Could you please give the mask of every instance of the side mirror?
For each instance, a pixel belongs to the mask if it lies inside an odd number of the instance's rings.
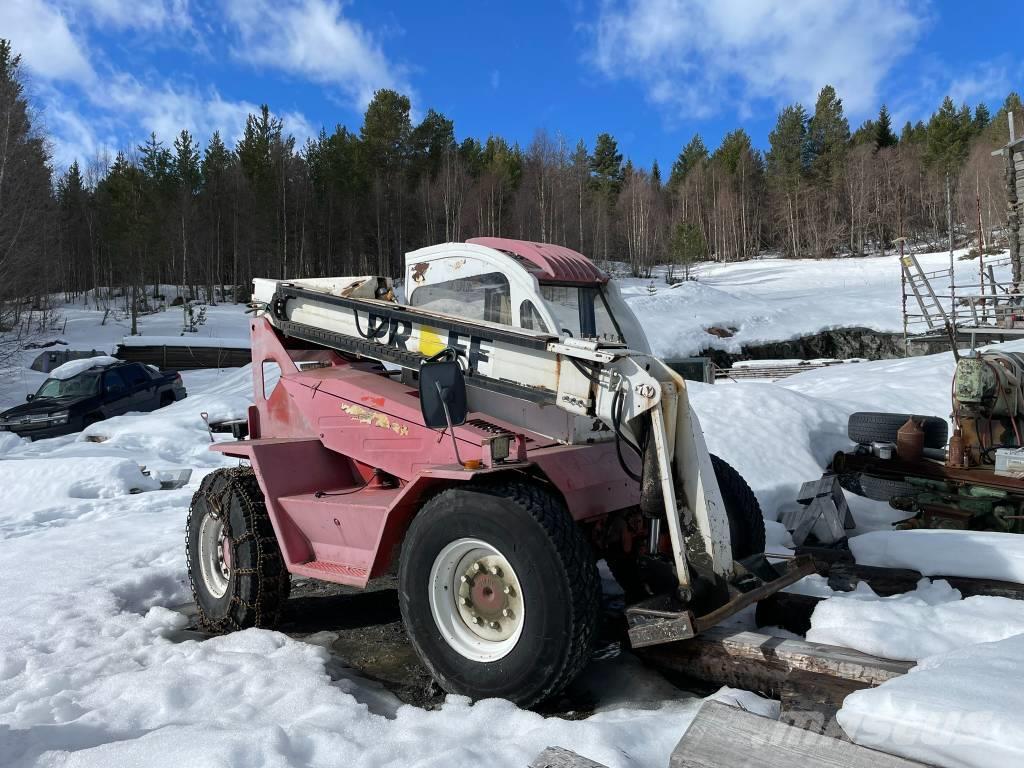
[[[419,368],[419,391],[421,410],[425,425],[432,429],[440,429],[465,423],[468,412],[467,396],[462,368],[457,360],[424,361]]]
[[[26,397],[26,401],[29,402],[35,399],[35,394],[27,394]]]

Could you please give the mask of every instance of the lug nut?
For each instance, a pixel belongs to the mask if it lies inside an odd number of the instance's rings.
[[[496,621],[492,621],[489,623],[489,627],[493,630],[499,630],[500,628],[500,623]]]
[[[473,573],[479,573],[482,569],[482,565],[478,562],[473,564],[472,569]]]
[[[514,619],[514,615],[511,609],[505,608],[502,612],[503,617],[510,619]]]
[[[467,598],[463,597],[459,597],[459,603],[460,605],[465,606],[469,605],[469,601]]]
[[[508,596],[513,597],[515,596],[515,590],[510,586],[504,586],[503,593]]]
[[[472,582],[470,578],[466,575],[462,575],[460,578],[460,582],[465,584],[469,584],[472,585]]]
[[[502,576],[502,572],[500,568],[496,566],[491,566],[489,570],[491,574],[495,576],[500,578]]]
[[[479,616],[475,616],[474,615],[473,620],[476,625],[481,626],[484,624],[484,620],[480,617]]]

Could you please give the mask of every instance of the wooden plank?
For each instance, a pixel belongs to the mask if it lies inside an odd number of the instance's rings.
[[[793,670],[802,670],[869,685],[876,685],[906,673],[914,664],[910,662],[884,659],[844,648],[794,639],[788,639],[716,626],[691,639],[636,651],[640,657],[655,667],[693,679],[720,685],[724,684],[759,692],[776,698],[780,697],[784,681]]]
[[[805,768],[919,768],[922,764],[801,729],[713,701],[706,701],[671,755],[669,768]]]
[[[849,740],[835,718],[847,695],[855,691],[870,687],[864,683],[840,679],[801,670],[795,670],[787,676],[782,685],[780,722],[842,740]]]
[[[549,747],[544,750],[530,763],[529,768],[607,768],[602,764],[585,758],[570,750],[559,747]]]

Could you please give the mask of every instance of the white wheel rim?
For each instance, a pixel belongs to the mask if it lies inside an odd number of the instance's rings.
[[[449,543],[436,557],[430,573],[429,603],[435,624],[446,642],[463,657],[480,662],[496,661],[510,653],[519,641],[525,617],[525,605],[519,582],[514,570],[501,552],[486,542],[477,539],[463,538]]]
[[[225,560],[225,547],[230,545],[226,539],[222,518],[207,514],[202,520],[199,533],[199,558],[200,574],[207,590],[213,598],[222,598],[227,591],[231,573],[230,568]]]

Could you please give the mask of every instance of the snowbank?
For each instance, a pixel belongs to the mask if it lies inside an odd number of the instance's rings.
[[[110,356],[103,355],[86,358],[71,360],[53,369],[49,374],[50,378],[61,380],[66,380],[92,368],[105,366],[119,361],[115,358]]]
[[[52,460],[10,458],[0,462],[0,488],[4,489],[4,504],[0,506],[0,531],[23,530],[40,522],[65,522],[78,516],[80,512],[78,500],[107,499],[157,489],[160,483],[153,478],[143,475],[138,464],[125,458],[103,457],[90,457],[64,461],[57,467]],[[23,449],[30,446],[22,443]]]
[[[909,531],[876,531],[852,538],[849,544],[857,562],[861,564],[913,569],[927,576],[943,575],[993,579],[1020,583],[1024,583],[1024,536],[1017,534],[986,532],[931,530],[913,530]]]
[[[907,674],[888,681],[878,687],[855,692],[847,697],[836,719],[855,743],[936,765],[963,768],[989,768],[1024,765],[1024,731],[1020,727],[1020,712],[1024,710],[1024,688],[1021,684],[1024,653],[1024,635],[1019,634],[1000,641],[971,646],[923,660]]]
[[[663,356],[690,356],[709,348],[736,353],[744,346],[791,339],[831,329],[862,327],[881,332],[902,332],[900,265],[896,254],[882,257],[811,260],[765,259],[725,264],[703,263],[690,270],[698,279],[670,286],[663,282],[660,271],[655,280],[627,278],[619,281],[621,292],[645,328],[654,352]],[[917,255],[923,270],[949,269],[949,252]],[[977,261],[955,261],[955,271],[964,282],[973,282],[976,275]],[[1007,277],[1002,267],[996,273],[997,280]],[[732,335],[720,336],[722,330]],[[722,329],[711,333],[708,328]]]
[[[810,641],[853,648],[874,655],[892,659],[915,660],[967,646],[1006,638],[1024,632],[1024,601],[988,596],[975,596],[965,599],[945,581],[922,579],[915,591],[884,598],[878,597],[867,588],[851,593],[837,593],[817,605],[812,616],[812,626],[806,637]]]

